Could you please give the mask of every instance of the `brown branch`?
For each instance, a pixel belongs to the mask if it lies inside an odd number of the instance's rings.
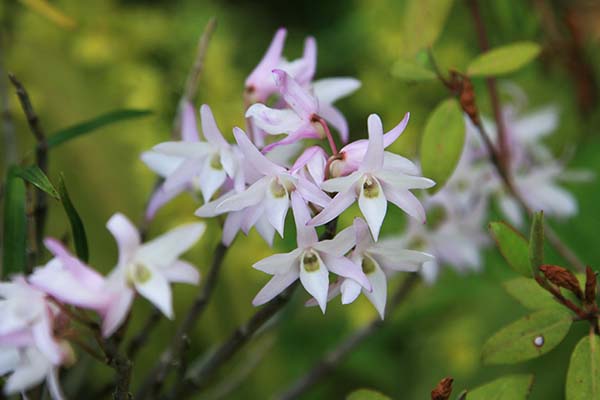
[[[279,400],[290,400],[298,398],[320,381],[327,377],[346,357],[369,337],[384,325],[384,321],[377,316],[372,322],[352,334],[330,351],[317,363],[313,367],[309,372],[299,379],[285,391],[275,398]],[[413,273],[409,275],[396,292],[393,297],[388,307],[388,314],[391,314],[397,306],[403,302],[414,287],[418,281],[418,275]]]
[[[209,273],[202,291],[198,295],[189,309],[183,322],[179,327],[168,348],[164,350],[155,366],[147,376],[136,394],[136,398],[142,399],[153,396],[159,393],[166,378],[171,369],[181,364],[181,359],[185,356],[183,353],[189,335],[196,321],[205,309],[215,288],[227,248],[224,244],[220,243],[217,247]]]
[[[36,164],[46,175],[48,171],[48,147],[45,134],[42,127],[37,114],[34,109],[27,92],[23,85],[14,75],[9,73],[8,75],[9,79],[15,88],[23,111],[26,117],[29,127],[37,142],[36,149]],[[35,207],[33,210],[33,217],[34,227],[32,231],[35,240],[35,244],[29,243],[33,250],[31,256],[30,269],[39,261],[39,254],[43,245],[44,232],[47,214],[47,196],[45,192],[41,190],[36,190],[32,188],[31,190],[35,190]]]

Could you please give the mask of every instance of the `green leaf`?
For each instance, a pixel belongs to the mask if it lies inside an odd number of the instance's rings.
[[[535,277],[539,272],[539,266],[543,265],[544,253],[544,233],[543,210],[538,212],[534,213],[530,234],[529,245],[529,258],[531,270]]]
[[[368,389],[359,389],[349,394],[346,398],[346,400],[391,400],[390,398],[376,391]]]
[[[429,117],[425,127],[421,143],[420,152],[423,175],[434,180],[436,184],[431,190],[431,194],[442,188],[453,172],[459,160],[462,153],[465,139],[465,124],[462,112],[458,103],[455,99],[447,99],[436,108]]]
[[[532,277],[532,273],[530,265],[528,243],[524,236],[511,226],[503,222],[490,222],[489,229],[491,234],[498,247],[500,252],[511,268],[515,271],[527,277]]]
[[[41,169],[38,166],[34,165],[24,168],[19,168],[16,172],[18,176],[34,185],[41,190],[45,192],[59,201],[60,197],[56,189]]]
[[[517,42],[508,45],[489,50],[475,58],[469,65],[467,69],[467,74],[472,77],[479,76],[494,76],[501,75],[513,72],[521,68],[529,63],[539,55],[541,48],[538,44],[531,42]]]
[[[467,394],[467,400],[526,400],[530,394],[534,379],[533,375],[519,374],[502,377],[478,387]]]
[[[73,205],[70,198],[64,181],[64,176],[61,174],[59,181],[58,188],[62,204],[70,223],[77,255],[83,262],[87,263],[89,258],[88,246],[86,234],[81,218]]]
[[[47,143],[50,148],[54,147],[78,137],[110,124],[130,119],[144,117],[153,113],[149,110],[123,109],[109,112],[94,118],[61,130],[55,133],[48,138]]]
[[[404,27],[403,34],[403,52],[409,56],[415,55],[419,50],[433,46],[437,40],[443,29],[447,18],[454,2],[453,0],[408,0],[403,15],[404,19],[400,25]]]
[[[432,71],[422,66],[408,60],[400,59],[395,62],[392,68],[392,75],[397,78],[404,80],[415,81],[431,80],[436,79],[436,74]]]
[[[11,274],[24,272],[26,265],[26,237],[27,233],[26,214],[26,196],[25,185],[22,179],[17,174],[20,168],[16,166],[13,166],[8,169],[5,187],[3,218],[3,266],[0,270],[2,277],[6,277]]]
[[[597,335],[591,334],[581,339],[572,353],[566,380],[566,400],[577,400],[600,399],[600,339]]]
[[[535,358],[548,352],[558,345],[567,334],[572,323],[572,316],[567,310],[560,308],[550,308],[535,312],[503,328],[495,334],[484,344],[483,353],[483,361],[487,364],[513,364]]]
[[[557,302],[549,292],[541,288],[535,280],[529,278],[520,277],[507,281],[502,284],[507,293],[514,298],[525,307],[532,310],[536,310],[548,308],[562,308],[563,306]]]

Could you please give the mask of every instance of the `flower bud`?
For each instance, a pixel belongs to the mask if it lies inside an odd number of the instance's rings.
[[[563,267],[551,265],[540,265],[540,270],[545,276],[548,280],[557,286],[564,288],[570,291],[576,295],[579,299],[583,299],[583,294],[578,281],[574,274]]]

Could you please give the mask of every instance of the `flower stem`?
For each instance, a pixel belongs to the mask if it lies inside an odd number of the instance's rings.
[[[338,150],[334,140],[327,123],[323,118],[319,117],[318,117],[317,121],[322,127],[324,131],[326,136],[333,155],[334,156],[338,154]]]

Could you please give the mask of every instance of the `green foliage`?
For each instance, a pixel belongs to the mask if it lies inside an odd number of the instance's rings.
[[[83,223],[71,200],[64,181],[64,177],[61,173],[58,186],[58,191],[60,194],[61,201],[70,223],[77,256],[83,261],[87,263],[89,258],[87,238]]]
[[[572,323],[572,315],[567,311],[560,308],[550,308],[535,312],[506,326],[495,334],[484,344],[483,353],[483,361],[487,364],[512,364],[535,358],[548,352],[558,345],[564,338],[568,332]]]
[[[424,130],[420,150],[420,155],[423,175],[434,180],[437,184],[430,190],[433,193],[442,188],[454,171],[462,153],[465,139],[465,124],[463,116],[458,103],[455,99],[448,99],[439,104],[429,117]]]
[[[520,277],[504,282],[503,286],[506,292],[514,298],[525,307],[532,310],[536,310],[548,308],[562,308],[563,306],[558,303],[549,292],[543,289],[532,279],[521,277]]]
[[[395,62],[392,68],[392,75],[397,78],[404,80],[413,81],[420,81],[431,80],[436,79],[436,74],[432,71],[414,62],[408,61],[410,60],[400,59]]]
[[[376,391],[368,389],[359,389],[349,394],[346,398],[346,400],[390,400],[390,398]]]
[[[14,273],[19,273],[25,271],[26,261],[26,213],[25,204],[26,198],[25,183],[17,176],[20,169],[18,166],[12,166],[7,172],[4,197],[3,223],[3,267],[1,271],[3,278]]]
[[[529,63],[539,55],[541,49],[538,44],[531,42],[519,42],[489,50],[476,58],[470,63],[467,69],[467,74],[472,77],[481,76],[494,76],[507,74],[516,71]]]
[[[442,32],[447,18],[454,2],[453,0],[409,0],[407,3],[402,24],[404,28],[404,39],[405,50],[407,54],[412,55],[416,54],[421,49],[433,46]]]
[[[529,257],[531,270],[535,277],[539,272],[539,267],[543,264],[544,256],[544,241],[543,210],[534,214],[530,233],[529,246]]]
[[[509,225],[503,222],[491,222],[489,225],[490,232],[502,255],[512,269],[521,274],[527,277],[531,277],[532,275],[529,258],[529,249],[527,240],[515,229]]]
[[[579,400],[600,399],[600,340],[598,336],[594,334],[590,334],[579,341],[572,354],[567,375],[566,388],[566,400]]]
[[[100,128],[118,122],[130,119],[144,117],[153,113],[149,110],[125,109],[121,110],[115,110],[91,119],[63,129],[55,133],[49,137],[47,142],[49,147],[54,147]]]
[[[534,380],[534,375],[517,374],[519,375],[511,375],[499,378],[491,382],[485,384],[467,393],[466,400],[526,400],[529,396]]]
[[[33,165],[25,168],[19,168],[16,173],[20,177],[25,180],[29,182],[52,197],[58,200],[61,199],[57,191],[48,178],[40,168],[35,165]]]

